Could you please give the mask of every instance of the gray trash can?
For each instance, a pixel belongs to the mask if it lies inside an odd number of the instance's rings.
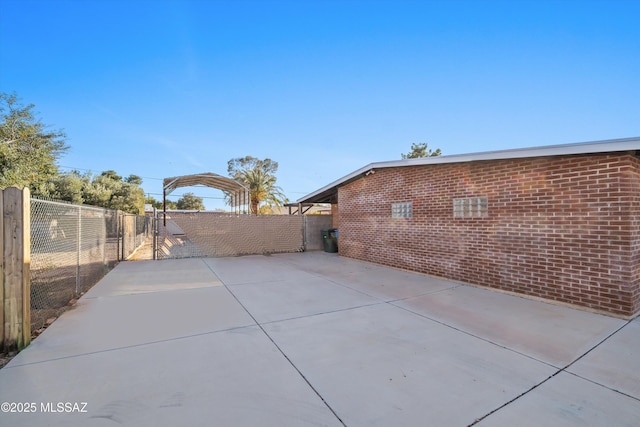
[[[321,230],[323,242],[323,247],[325,252],[332,253],[338,253],[338,229],[325,229]]]

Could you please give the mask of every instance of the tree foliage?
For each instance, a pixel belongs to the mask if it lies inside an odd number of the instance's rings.
[[[33,195],[43,195],[46,191],[48,182],[58,175],[58,170],[56,162],[60,155],[68,148],[65,141],[66,135],[62,130],[50,130],[36,116],[33,110],[35,106],[31,104],[23,106],[16,94],[0,93],[0,188],[5,188],[9,186],[29,187]]]
[[[265,213],[271,209],[262,209],[261,204],[268,207],[281,206],[289,201],[284,195],[281,188],[275,184],[277,180],[275,174],[278,168],[278,163],[268,158],[263,160],[250,156],[232,159],[228,161],[228,173],[230,177],[244,184],[249,188],[250,198],[250,213],[255,214]]]
[[[143,214],[145,201],[143,189],[138,185],[142,183],[141,178],[133,174],[124,179],[112,170],[108,170],[95,177],[88,173],[82,174],[77,171],[58,175],[51,180],[47,188],[46,196],[56,199],[77,203],[81,203],[138,214]]]
[[[228,161],[228,175],[237,180],[239,179],[244,171],[251,170],[260,170],[265,174],[274,176],[278,168],[278,162],[272,160],[268,158],[262,160],[251,156],[244,156],[246,157],[232,159]]]
[[[75,171],[60,174],[56,165],[57,159],[68,149],[65,133],[61,130],[51,130],[36,117],[33,104],[23,106],[16,94],[0,93],[0,189],[10,186],[29,187],[33,195],[53,198],[78,204],[82,203],[139,214],[144,213],[144,194],[141,187],[142,178],[133,174],[124,179],[111,169],[95,177]]]
[[[180,210],[205,210],[205,207],[203,203],[203,198],[199,197],[192,193],[188,192],[183,195],[176,203],[176,208]]]
[[[145,199],[145,204],[149,204],[153,207],[159,210],[160,210],[164,209],[163,202],[162,200],[156,200],[154,197],[150,196]],[[177,203],[173,201],[167,199],[166,202],[166,209],[169,210],[173,210],[178,209],[177,207]]]
[[[54,199],[67,201],[76,204],[81,204],[85,202],[84,195],[86,188],[91,185],[91,176],[88,174],[82,174],[76,170],[71,172],[58,175],[51,180],[48,185],[47,188],[46,196]]]
[[[434,151],[428,148],[428,143],[422,143],[418,144],[414,143],[411,146],[411,151],[406,154],[401,154],[402,158],[403,159],[422,158],[426,157],[439,156],[441,155],[441,151],[439,148]]]
[[[140,214],[144,213],[144,193],[137,182],[142,182],[136,175],[132,175],[124,179],[113,170],[109,170],[94,178],[85,199],[86,203],[111,209],[116,209],[132,213]]]

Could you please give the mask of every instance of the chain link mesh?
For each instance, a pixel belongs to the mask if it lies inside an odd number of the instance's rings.
[[[135,215],[123,215],[117,211],[100,208],[32,198],[31,203],[31,331],[41,328],[48,318],[56,317],[67,308],[70,301],[77,298],[88,290],[122,259],[126,258],[140,246],[152,228],[148,225],[152,219]]]
[[[166,213],[166,222],[160,214],[158,233],[158,259],[174,258],[234,256],[252,254],[294,252],[303,251],[303,217],[299,215],[238,215],[213,212],[187,212],[171,211]]]
[[[130,214],[122,214],[122,258],[127,259],[148,240],[153,237],[153,217],[149,216],[142,216]]]

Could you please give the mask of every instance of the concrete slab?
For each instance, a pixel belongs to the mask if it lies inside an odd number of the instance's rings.
[[[371,297],[343,286],[341,286],[319,277],[310,277],[303,281],[293,279],[270,282],[236,285],[228,286],[230,290],[259,323],[263,323],[292,318],[307,316],[361,306],[380,303],[380,300]]]
[[[205,262],[201,259],[181,259],[183,260],[141,261],[120,263],[117,267],[101,280],[101,286],[95,286],[86,293],[84,298],[95,298],[105,296],[124,295],[137,293],[154,292],[179,289],[188,289],[213,286],[222,286],[221,282]]]
[[[606,426],[627,427],[637,427],[640,423],[640,401],[567,373],[563,372],[524,396],[498,411],[490,415],[475,426],[480,427],[538,427],[542,426],[569,427],[581,426],[586,427],[602,427]]]
[[[333,254],[316,253],[305,253],[303,257],[292,254],[281,254],[277,256],[299,269],[367,294],[384,301],[392,301],[426,294],[460,286],[459,283],[421,274],[381,266],[370,263],[338,257]]]
[[[525,392],[554,373],[554,369],[550,366],[387,304],[381,304],[349,310],[263,325],[267,332],[334,410],[347,426],[425,425],[466,426],[508,401]]]
[[[428,425],[467,426],[482,418],[481,425],[631,425],[639,413],[637,388],[639,339],[638,320],[630,322],[442,281],[319,252],[201,260],[188,259],[141,263],[122,263],[0,372],[0,401],[45,403],[87,402],[90,412],[70,414],[36,414],[0,414],[0,425],[212,425]]]
[[[567,370],[577,375],[634,397],[640,400],[640,318],[636,318],[634,321],[630,322],[618,332],[573,365]],[[638,416],[638,425],[640,425],[640,410]]]
[[[314,276],[300,269],[295,268],[284,259],[277,256],[251,255],[250,256],[219,258],[211,258],[204,260],[207,264],[226,285],[232,285],[251,284],[277,281],[286,279],[303,282],[314,277]]]
[[[244,328],[140,346],[130,347],[72,358],[61,359],[24,366],[10,366],[1,370],[0,402],[33,402],[37,404],[37,413],[4,413],[0,415],[0,424],[13,427],[54,426],[198,426],[209,425],[232,426],[337,426],[341,424],[322,401],[258,327]],[[41,404],[53,403],[56,408],[57,402],[86,403],[86,413],[50,413],[41,411]]]
[[[473,335],[553,365],[557,367],[565,367],[591,349],[623,325],[625,321],[605,316],[492,291],[468,286],[463,286],[396,302],[398,306],[461,330]]]
[[[339,256],[337,253],[328,253],[316,251],[317,252],[306,252],[302,254],[280,254],[275,255],[278,259],[291,265],[298,269],[317,275],[328,278],[331,273],[347,273],[361,269],[363,264],[376,265],[360,261]]]
[[[87,299],[81,299],[75,308],[62,316],[55,322],[24,351],[13,360],[11,364],[25,364],[103,351],[136,345],[196,335],[256,324],[225,287],[209,287],[174,291],[137,294]]]
[[[394,301],[431,293],[460,286],[458,283],[434,278],[418,274],[416,274],[390,269],[385,272],[366,270],[351,272],[344,274],[339,274],[331,278],[336,282],[365,293],[385,301]]]

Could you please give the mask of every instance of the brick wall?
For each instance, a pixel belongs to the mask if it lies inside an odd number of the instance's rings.
[[[640,159],[632,153],[611,153],[402,167],[379,169],[373,174],[339,188],[340,255],[499,289],[578,305],[625,316],[640,312]],[[485,218],[453,218],[453,198],[488,197],[488,212]],[[391,218],[391,203],[413,201],[413,218]]]
[[[629,204],[628,219],[630,223],[630,238],[631,253],[630,257],[631,283],[636,283],[631,288],[635,308],[635,312],[640,311],[640,156],[631,158],[631,166],[624,170],[623,180],[629,191]]]

